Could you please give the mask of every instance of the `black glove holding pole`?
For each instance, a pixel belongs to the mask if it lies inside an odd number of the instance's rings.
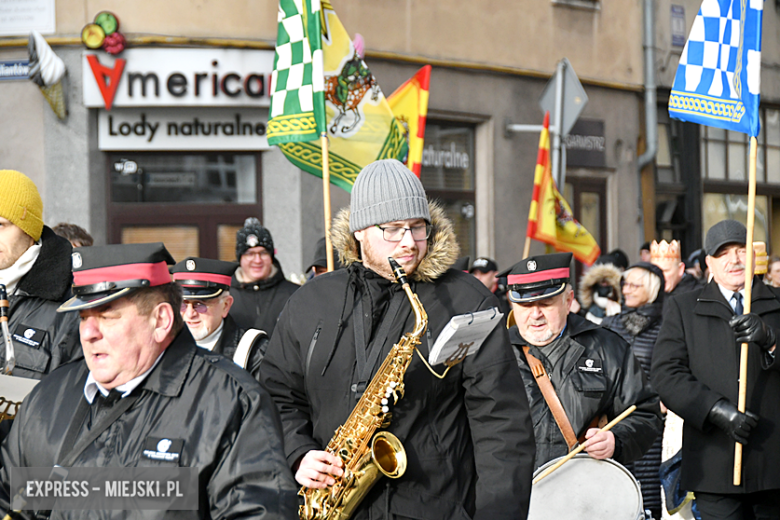
[[[750,313],[736,316],[729,320],[729,324],[735,333],[737,343],[754,343],[764,350],[770,350],[776,343],[776,337],[774,332],[771,327],[767,326],[757,314]]]
[[[722,430],[733,440],[742,444],[746,444],[751,431],[757,424],[759,417],[748,411],[745,413],[739,412],[737,406],[725,399],[721,399],[715,403],[709,412],[707,418],[708,421]]]

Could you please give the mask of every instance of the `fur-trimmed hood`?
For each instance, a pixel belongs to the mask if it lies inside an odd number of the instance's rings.
[[[451,222],[446,216],[444,211],[436,202],[429,202],[432,228],[431,235],[428,240],[428,252],[416,270],[410,277],[413,281],[430,282],[438,278],[452,266],[459,256],[460,252]],[[346,267],[361,261],[359,245],[349,227],[350,208],[344,208],[335,216],[331,229],[331,239],[334,247],[338,253],[341,263]]]
[[[607,281],[619,298],[621,293],[621,272],[613,264],[594,264],[583,277],[579,285],[578,295],[581,306],[585,309],[589,309],[593,303],[593,297],[594,287],[599,284],[602,280]]]

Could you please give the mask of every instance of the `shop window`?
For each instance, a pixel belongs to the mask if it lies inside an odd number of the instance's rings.
[[[704,181],[727,181],[744,183],[748,178],[749,137],[745,134],[701,125],[701,174]],[[758,183],[780,184],[780,109],[762,108],[760,112],[761,122],[761,129],[757,139],[758,148],[757,152],[756,177]]]
[[[762,135],[766,136],[765,150],[766,148],[766,172],[767,182],[780,184],[780,110],[774,109],[766,109]]]
[[[715,193],[706,193],[703,197],[702,211],[703,215],[703,229],[707,230],[715,224],[725,219],[734,219],[747,224],[747,195],[742,195]],[[754,233],[754,241],[762,241],[766,242],[769,235],[769,220],[768,197],[757,195],[756,199]]]
[[[113,169],[111,177],[111,192],[112,202],[123,203],[135,202],[150,203],[190,203],[205,204],[256,203],[256,163],[254,155],[211,154],[192,154],[156,155],[118,156],[113,161]]]
[[[173,152],[157,153],[125,152],[108,155],[110,243],[164,242],[175,259],[180,260],[188,256],[197,256],[235,261],[235,234],[247,217],[262,217],[261,196],[260,154],[240,153],[177,153]]]
[[[421,180],[430,199],[439,201],[453,224],[462,255],[476,258],[475,191],[475,128],[470,125],[443,122],[429,121],[426,126],[424,147],[421,172]]]

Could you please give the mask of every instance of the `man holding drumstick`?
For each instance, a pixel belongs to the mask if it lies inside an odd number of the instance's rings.
[[[569,282],[572,253],[559,253],[526,258],[498,276],[507,276],[508,297],[512,304],[512,313],[508,316],[509,336],[514,347],[533,417],[536,446],[536,468],[555,458],[566,455],[578,442],[585,442],[585,452],[597,459],[611,458],[623,463],[631,462],[641,457],[661,431],[661,417],[658,397],[650,388],[639,364],[625,341],[618,335],[569,312],[574,293]],[[610,421],[632,405],[638,406],[635,411],[609,431],[600,431],[592,421],[604,415]]]

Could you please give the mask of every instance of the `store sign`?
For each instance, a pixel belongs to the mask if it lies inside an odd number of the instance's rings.
[[[606,167],[606,141],[604,133],[604,122],[599,120],[579,119],[572,128],[570,132],[564,139],[566,150],[566,166],[583,167],[594,167],[601,168]]]
[[[468,169],[470,164],[470,158],[467,152],[459,150],[455,142],[450,142],[448,147],[447,143],[443,143],[438,146],[429,145],[423,148],[422,166],[427,167],[451,169]]]
[[[29,75],[29,60],[26,59],[22,60],[12,60],[0,61],[0,81],[5,80],[27,80]]]
[[[171,108],[101,110],[98,119],[98,148],[105,151],[198,150],[208,150],[253,151],[270,149],[265,136],[269,111],[249,108],[230,108],[187,110]]]
[[[50,34],[55,32],[55,0],[8,0],[0,2],[0,36],[22,36],[27,37],[33,29],[43,34]]]
[[[85,106],[92,108],[135,107],[148,106],[270,106],[269,85],[274,56],[274,51],[231,49],[171,49],[144,48],[126,50],[117,58],[102,52],[86,52],[83,56],[82,70],[83,78],[83,98]]]

